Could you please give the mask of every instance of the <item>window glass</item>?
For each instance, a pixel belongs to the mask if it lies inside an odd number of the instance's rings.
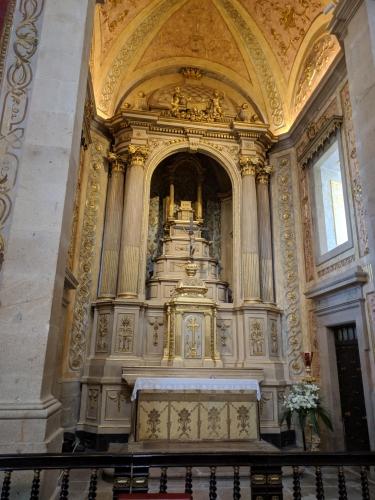
[[[348,234],[347,217],[345,208],[344,193],[341,171],[340,159],[338,141],[336,140],[314,165],[313,169],[316,212],[317,218],[317,224],[319,239],[320,254],[322,255],[334,249],[344,243],[348,241]]]

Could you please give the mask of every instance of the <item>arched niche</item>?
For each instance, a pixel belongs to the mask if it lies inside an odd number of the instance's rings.
[[[157,298],[161,300],[166,297],[156,297],[150,293],[150,283],[167,275],[180,279],[184,272],[184,264],[190,259],[199,263],[201,278],[212,284],[213,289],[218,286],[222,292],[225,288],[225,294],[212,292],[213,297],[223,302],[231,302],[233,285],[233,195],[231,179],[225,169],[214,158],[202,153],[178,152],[162,160],[154,170],[150,182],[148,224],[146,266],[146,289],[148,298]],[[174,225],[182,229],[180,242],[169,242],[171,231],[175,231]],[[180,221],[191,219],[191,225]],[[196,232],[189,237],[189,232]],[[171,188],[173,192],[171,203]],[[187,212],[180,212],[186,208]]]

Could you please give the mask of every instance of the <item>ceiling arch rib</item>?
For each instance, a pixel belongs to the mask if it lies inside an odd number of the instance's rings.
[[[177,0],[105,0],[105,4],[99,5],[95,21],[95,34],[92,52],[92,71],[95,95],[99,113],[104,117],[112,116],[120,101],[149,79],[154,80],[159,72],[160,77],[174,73],[177,80],[182,67],[196,67],[212,80],[211,84],[233,89],[239,99],[249,102],[269,125],[276,135],[287,131],[333,60],[338,50],[336,44],[327,34],[327,23],[332,14],[324,15],[322,10],[329,0],[263,0]],[[331,53],[322,63],[317,53],[322,49]],[[312,79],[309,72],[315,63],[317,68]]]
[[[103,69],[104,78],[100,86],[100,93],[98,101],[98,111],[105,116],[110,116],[113,111],[112,95],[116,92],[122,72],[129,69],[133,62],[134,57],[154,35],[163,21],[168,17],[187,0],[164,0],[161,2],[157,2],[155,7],[148,16],[137,16],[141,19],[139,23],[130,34],[125,30],[117,43],[108,56],[107,70]],[[121,49],[117,48],[121,42]]]
[[[220,5],[226,16],[227,22],[232,24],[233,29],[237,31],[243,40],[256,71],[259,80],[265,96],[265,100],[267,104],[271,127],[275,130],[285,127],[286,123],[286,119],[284,107],[278,82],[257,38],[254,34],[249,25],[245,20],[233,0],[216,0],[217,5]]]

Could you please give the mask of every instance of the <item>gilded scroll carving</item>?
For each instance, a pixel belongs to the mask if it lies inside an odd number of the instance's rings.
[[[33,59],[38,47],[39,27],[38,23],[41,17],[44,6],[44,0],[21,0],[18,8],[21,18],[16,27],[11,46],[12,52],[9,56],[10,63],[6,70],[6,78],[2,100],[2,113],[0,119],[0,271],[6,250],[6,242],[19,164],[20,151],[23,143],[25,123],[27,117],[29,102],[29,92],[33,77],[32,67]]]
[[[87,343],[88,328],[89,322],[90,294],[92,283],[92,269],[95,251],[96,237],[96,229],[98,218],[98,210],[100,198],[100,173],[104,168],[105,157],[107,156],[106,146],[96,139],[91,147],[92,155],[92,162],[88,179],[86,200],[82,228],[82,236],[79,254],[79,259],[78,278],[79,284],[77,288],[76,296],[73,313],[73,319],[71,335],[71,341],[69,357],[69,365],[72,370],[79,370],[82,366]]]
[[[299,111],[312,93],[336,55],[339,51],[340,47],[335,36],[330,34],[326,34],[315,42],[306,58],[300,74],[296,90],[295,101],[294,103],[295,111]]]
[[[271,113],[273,125],[277,128],[282,127],[285,123],[284,113],[282,104],[282,100],[272,71],[263,53],[261,46],[248,25],[230,0],[219,0],[226,11],[229,17],[236,25],[236,26],[247,46],[253,63],[256,68],[266,92]]]
[[[174,7],[181,0],[164,0],[137,28],[122,47],[113,64],[106,78],[102,91],[100,103],[100,109],[104,112],[108,112],[114,91],[124,68],[128,65],[135,54],[143,45],[145,37],[155,28],[166,11]]]
[[[288,359],[289,371],[292,376],[300,375],[303,371],[303,363],[301,358],[302,342],[299,281],[298,278],[298,270],[297,249],[295,231],[295,225],[293,209],[293,194],[292,187],[291,168],[289,156],[285,156],[280,159],[277,171],[277,179],[279,203],[280,236],[285,287],[286,292],[285,295],[286,299],[285,310],[286,328],[288,336]]]
[[[358,233],[360,256],[367,255],[369,251],[368,240],[368,233],[366,219],[366,210],[363,203],[362,186],[360,175],[360,167],[357,155],[356,141],[354,127],[352,117],[352,109],[349,91],[348,82],[343,89],[341,95],[344,117],[344,126],[347,142],[349,163],[353,196]]]

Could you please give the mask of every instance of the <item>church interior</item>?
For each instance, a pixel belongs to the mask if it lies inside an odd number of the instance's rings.
[[[371,0],[52,0],[4,0],[0,9],[0,454],[71,451],[75,445],[106,452],[117,442],[202,442],[263,440],[276,447],[301,446],[301,434],[281,421],[285,399],[293,385],[308,379],[318,385],[334,431],[323,428],[314,445],[322,451],[375,451],[375,288],[373,270],[375,262],[375,178],[373,162],[375,155],[375,2]]]

